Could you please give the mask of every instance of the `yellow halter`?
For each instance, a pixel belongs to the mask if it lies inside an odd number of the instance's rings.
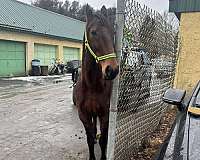
[[[106,59],[116,58],[116,54],[114,53],[107,54],[102,56],[98,56],[94,53],[89,44],[87,37],[87,33],[85,31],[85,47],[88,48],[88,49],[90,53],[94,58],[96,61],[96,63],[99,63],[99,61],[108,60]]]

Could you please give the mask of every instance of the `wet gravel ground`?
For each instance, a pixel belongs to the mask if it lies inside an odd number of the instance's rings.
[[[78,119],[76,107],[72,103],[71,97],[72,91],[70,77],[64,76],[66,77],[44,78],[40,78],[29,81],[23,81],[16,79],[0,79],[0,160],[83,160],[87,159],[88,155],[85,132],[79,119]],[[99,152],[99,148],[96,146],[96,152]]]

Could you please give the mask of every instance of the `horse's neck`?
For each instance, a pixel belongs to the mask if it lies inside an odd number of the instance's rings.
[[[101,71],[98,65],[95,61],[93,57],[91,56],[89,52],[85,51],[83,54],[82,65],[82,79],[85,84],[87,88],[94,89],[98,89],[102,88],[102,86],[104,82],[104,80],[103,80]]]

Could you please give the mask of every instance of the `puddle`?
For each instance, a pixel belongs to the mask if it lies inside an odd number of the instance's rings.
[[[36,98],[32,100],[38,101],[36,100],[43,100],[43,98]]]

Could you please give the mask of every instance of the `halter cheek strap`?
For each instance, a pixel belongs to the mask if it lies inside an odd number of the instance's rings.
[[[87,33],[85,31],[85,46],[89,51],[92,56],[93,56],[96,61],[96,63],[99,63],[99,61],[108,60],[106,59],[116,58],[116,54],[114,53],[110,53],[102,56],[98,56],[94,53],[89,44],[87,37]]]

